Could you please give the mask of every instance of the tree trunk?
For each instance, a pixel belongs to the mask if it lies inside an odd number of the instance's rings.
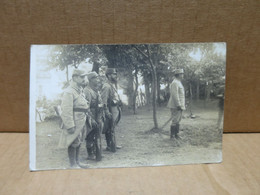
[[[157,59],[153,61],[157,64],[153,64],[151,53],[149,45],[146,45],[147,53],[149,55],[147,55],[137,47],[133,47],[136,49],[144,56],[148,59],[150,65],[150,69],[152,76],[152,99],[153,111],[154,129],[158,130],[158,125],[156,113],[156,102],[157,84],[157,76],[156,67],[158,64],[158,59]],[[157,49],[157,52],[154,52],[158,54],[158,52],[159,46]]]
[[[144,78],[145,92],[146,101],[146,105],[150,105],[151,101],[150,85],[150,84],[146,74],[144,74]]]
[[[156,68],[156,66],[155,68],[151,63],[151,66],[153,66],[152,75],[153,79],[152,80],[152,100],[153,112],[154,128],[157,129],[158,129],[157,114],[157,105],[156,100],[157,84]]]
[[[134,92],[133,84],[134,80],[133,76],[131,72],[128,72],[128,77],[127,75],[128,79],[127,77],[128,82],[127,91],[128,100],[128,104],[129,108],[132,108],[134,105],[133,98],[134,100],[133,96]]]
[[[205,98],[207,102],[210,98],[211,87],[212,87],[210,83],[211,82],[207,82],[206,84],[205,93]]]
[[[190,98],[189,102],[190,100],[189,105],[190,115],[192,115],[192,105],[193,101],[192,103],[193,97],[192,89],[192,85],[190,82],[189,84]]]
[[[197,80],[196,87],[196,100],[199,100],[200,92],[200,82],[201,81]]]
[[[135,81],[135,87],[133,97],[133,111],[135,115],[136,113],[136,98],[138,90],[138,83],[139,85],[138,80],[138,74],[137,76],[138,72],[137,67],[135,67],[135,71],[134,75]]]
[[[160,80],[158,74],[157,77],[157,82],[156,80],[157,84],[156,82],[157,88],[157,102],[159,106],[161,103],[160,94],[161,96],[160,89]]]
[[[156,97],[157,91],[157,73],[156,69],[157,65],[158,65],[156,60],[155,59],[156,64],[153,63],[150,53],[150,49],[149,46],[147,46],[148,58],[150,64],[152,76],[152,100],[153,112],[154,128],[154,129],[158,129],[157,114],[157,107],[156,98],[157,96]]]
[[[66,65],[66,77],[68,83],[69,81],[69,76],[68,65]]]

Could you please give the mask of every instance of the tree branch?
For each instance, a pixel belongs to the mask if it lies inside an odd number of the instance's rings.
[[[137,46],[133,45],[134,48],[141,53],[144,57],[149,59],[149,58],[144,52],[140,50]]]

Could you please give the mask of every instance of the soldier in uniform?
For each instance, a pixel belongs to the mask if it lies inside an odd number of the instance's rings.
[[[94,151],[94,142],[95,136],[99,136],[95,138],[97,139],[101,139],[101,132],[103,125],[102,119],[103,115],[103,109],[102,109],[104,105],[102,102],[101,96],[98,90],[99,86],[99,82],[98,75],[96,72],[91,72],[87,75],[88,77],[89,83],[90,84],[85,87],[84,92],[86,98],[90,104],[90,113],[91,117],[95,120],[93,124],[92,122],[92,127],[88,129],[86,139],[86,146],[88,155],[87,159],[92,160],[96,159],[97,161],[101,160],[101,153],[97,156],[95,156]],[[100,148],[96,148],[96,150],[98,149],[102,149]]]
[[[178,135],[180,126],[180,122],[182,118],[182,111],[186,109],[185,106],[185,91],[183,86],[181,82],[184,76],[184,72],[183,69],[176,69],[174,73],[175,77],[170,86],[170,98],[168,102],[167,107],[170,108],[171,112],[172,122],[170,131],[171,133],[170,137],[173,138],[173,136],[178,139],[180,138]]]
[[[72,80],[68,88],[64,92],[61,105],[61,118],[63,123],[62,128],[63,129],[59,144],[59,148],[68,148],[68,154],[70,166],[74,168],[86,168],[88,165],[79,161],[79,153],[81,144],[84,140],[86,133],[86,128],[87,128],[85,124],[87,115],[86,114],[89,109],[89,104],[85,98],[83,91],[83,88],[85,85],[86,80],[85,79],[86,74],[83,70],[75,69],[72,76]]]
[[[105,135],[107,144],[107,148],[105,148],[109,151],[115,152],[115,149],[119,149],[122,147],[115,144],[115,137],[111,136],[111,135],[110,131],[115,132],[115,128],[119,121],[120,121],[121,115],[121,110],[120,105],[121,107],[121,101],[119,95],[117,91],[117,73],[116,69],[112,68],[107,68],[106,73],[107,80],[103,85],[101,93],[102,100],[105,105],[105,113],[106,119],[104,127],[103,132]]]

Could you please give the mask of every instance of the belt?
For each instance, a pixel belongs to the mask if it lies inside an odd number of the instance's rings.
[[[76,112],[84,112],[84,113],[88,111],[88,109],[80,108],[73,108],[73,111]]]

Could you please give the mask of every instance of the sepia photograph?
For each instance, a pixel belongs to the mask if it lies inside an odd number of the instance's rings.
[[[72,44],[64,45],[31,45],[30,78],[30,161],[29,167],[31,171],[63,169],[114,168],[125,167],[162,166],[205,163],[222,163],[222,139],[224,111],[226,68],[226,43],[222,42],[215,43],[170,43],[148,44],[96,44],[76,45]]]

